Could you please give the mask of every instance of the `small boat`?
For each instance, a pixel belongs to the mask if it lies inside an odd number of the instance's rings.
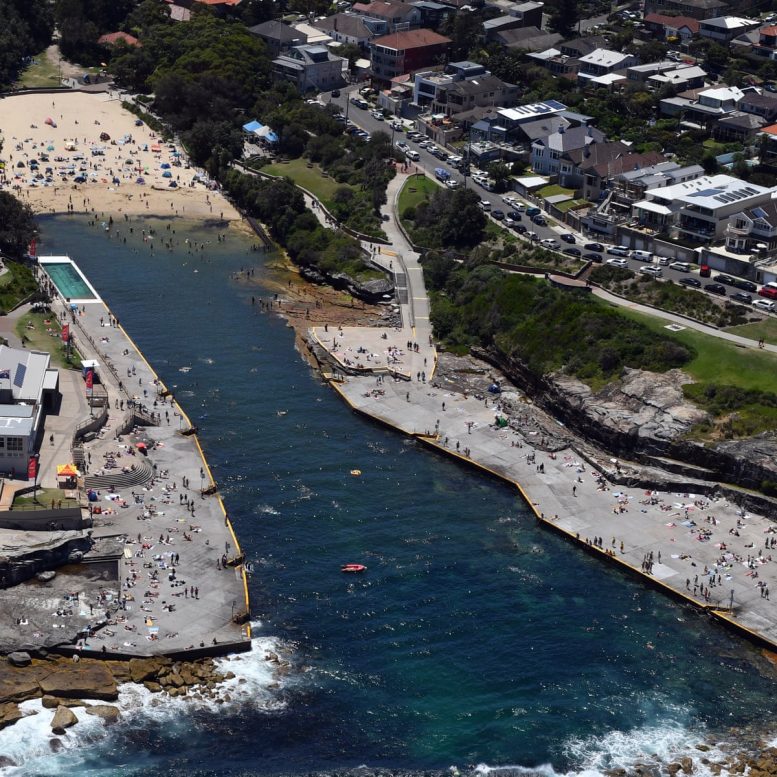
[[[346,573],[360,573],[366,571],[367,567],[362,564],[351,563],[342,565],[341,572]]]

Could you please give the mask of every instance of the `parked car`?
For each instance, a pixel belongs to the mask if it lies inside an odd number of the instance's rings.
[[[607,260],[607,264],[625,269],[628,268],[628,263],[624,258],[620,257],[615,257],[617,258],[612,258]]]
[[[574,247],[568,247],[563,249],[563,253],[576,257],[580,257],[582,252],[578,248]]]
[[[536,215],[538,216],[534,216],[532,220],[536,225],[541,226],[547,226],[547,222],[545,218],[541,215]]]
[[[775,303],[771,301],[767,300],[760,299],[756,299],[751,302],[753,307],[766,312],[775,312]]]
[[[548,249],[555,250],[560,249],[560,245],[555,239],[549,238],[540,240],[540,245]]]
[[[341,93],[340,94],[340,90],[336,89],[335,89],[331,91],[331,97],[334,98],[339,98]]]
[[[564,233],[560,235],[560,239],[570,244],[576,244],[575,236],[570,233]]]
[[[491,205],[490,201],[484,199],[480,201],[480,206],[483,210],[487,212],[491,210]]]
[[[691,272],[692,267],[691,263],[679,261],[676,261],[669,264],[670,269],[673,269],[680,272]]]
[[[708,265],[704,264],[700,264],[700,271],[699,273],[701,277],[710,277],[711,273],[711,269]]]
[[[589,242],[584,245],[585,250],[601,253],[605,251],[603,244],[596,242]]]
[[[507,212],[508,216],[515,221],[521,221],[522,219],[520,212],[516,210],[512,210]]]
[[[704,290],[709,292],[723,296],[727,294],[726,288],[722,284],[716,283],[709,283],[704,285]]]
[[[714,276],[713,280],[719,283],[729,285],[735,285],[734,279],[730,276],[723,274],[719,274]]]
[[[646,265],[639,267],[638,272],[641,274],[651,276],[655,278],[662,277],[663,273],[661,268],[657,266],[651,265]]]
[[[609,254],[621,257],[628,257],[630,253],[630,249],[628,247],[620,245],[608,247],[607,252]]]
[[[496,209],[491,212],[491,216],[495,219],[499,221],[501,221],[505,219],[505,212],[499,209]]]
[[[516,224],[513,229],[519,234],[523,235],[527,234],[527,229],[524,225],[520,224]]]
[[[744,292],[737,291],[732,293],[729,298],[734,301],[742,302],[747,304],[751,304],[753,300],[752,295]]]
[[[735,277],[733,285],[742,290],[753,293],[757,292],[758,287],[754,282],[742,279],[736,278]]]
[[[695,277],[691,276],[692,277],[685,277],[680,279],[678,283],[687,286],[695,288],[701,288],[701,281]]]
[[[758,292],[759,295],[770,299],[777,299],[777,284],[771,283],[766,283]]]
[[[631,258],[638,261],[647,262],[653,262],[653,255],[651,252],[642,250],[632,250],[630,254]]]
[[[584,253],[582,258],[588,261],[599,263],[603,262],[603,258],[602,254],[593,252],[593,253]]]

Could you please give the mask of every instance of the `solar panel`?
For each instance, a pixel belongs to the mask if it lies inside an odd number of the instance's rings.
[[[21,388],[23,384],[26,373],[26,365],[20,362],[17,366],[16,371],[14,377],[13,384],[19,388]]]

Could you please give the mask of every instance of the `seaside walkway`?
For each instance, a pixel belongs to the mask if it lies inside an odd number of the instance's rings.
[[[434,376],[436,357],[429,320],[429,305],[418,260],[398,226],[395,203],[405,177],[399,175],[389,184],[386,231],[392,246],[375,254],[375,260],[397,275],[397,261],[406,280],[407,300],[401,297],[402,283],[397,283],[403,326],[399,329],[346,327],[339,329],[312,327],[309,335],[344,370],[330,383],[353,409],[416,438],[428,445],[514,484],[539,520],[605,559],[649,580],[653,585],[704,610],[763,643],[777,647],[777,605],[769,597],[777,595],[777,523],[747,512],[727,499],[704,496],[711,484],[699,482],[697,494],[687,488],[694,480],[682,477],[685,489],[665,492],[618,486],[608,479],[632,469],[603,455],[594,458],[571,447],[549,453],[536,431],[515,430],[495,423],[501,412],[498,397],[478,398],[448,387]],[[667,314],[667,321],[703,331],[741,346],[758,347],[754,342]],[[601,296],[617,305],[641,308],[604,292]],[[644,312],[657,316],[657,311],[645,307]]]
[[[87,482],[96,484],[97,500],[93,503],[94,537],[123,547],[118,581],[105,581],[101,608],[94,606],[94,622],[101,622],[107,609],[109,623],[79,645],[82,650],[130,656],[193,653],[218,653],[250,649],[250,626],[236,623],[232,616],[248,613],[248,589],[239,545],[219,495],[203,495],[214,483],[195,434],[184,434],[192,424],[104,303],[89,303],[74,311],[60,299],[53,304],[54,312],[69,323],[82,357],[99,361],[98,373],[108,393],[108,419],[95,438],[83,445]],[[44,471],[60,461],[64,451],[48,451],[44,443],[41,459]],[[128,401],[144,407],[140,415],[157,414],[159,425],[147,425],[129,409]],[[55,416],[47,420],[45,438],[60,419]],[[81,394],[85,394],[85,383],[75,371]],[[72,427],[79,419],[68,414]],[[229,565],[221,567],[225,556]]]

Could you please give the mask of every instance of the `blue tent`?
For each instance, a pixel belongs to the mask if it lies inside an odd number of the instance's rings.
[[[172,177],[172,173],[169,171],[165,171],[162,175],[162,177],[166,178],[170,178]]]
[[[168,163],[162,163],[161,165],[161,169],[170,169],[171,165]]]

